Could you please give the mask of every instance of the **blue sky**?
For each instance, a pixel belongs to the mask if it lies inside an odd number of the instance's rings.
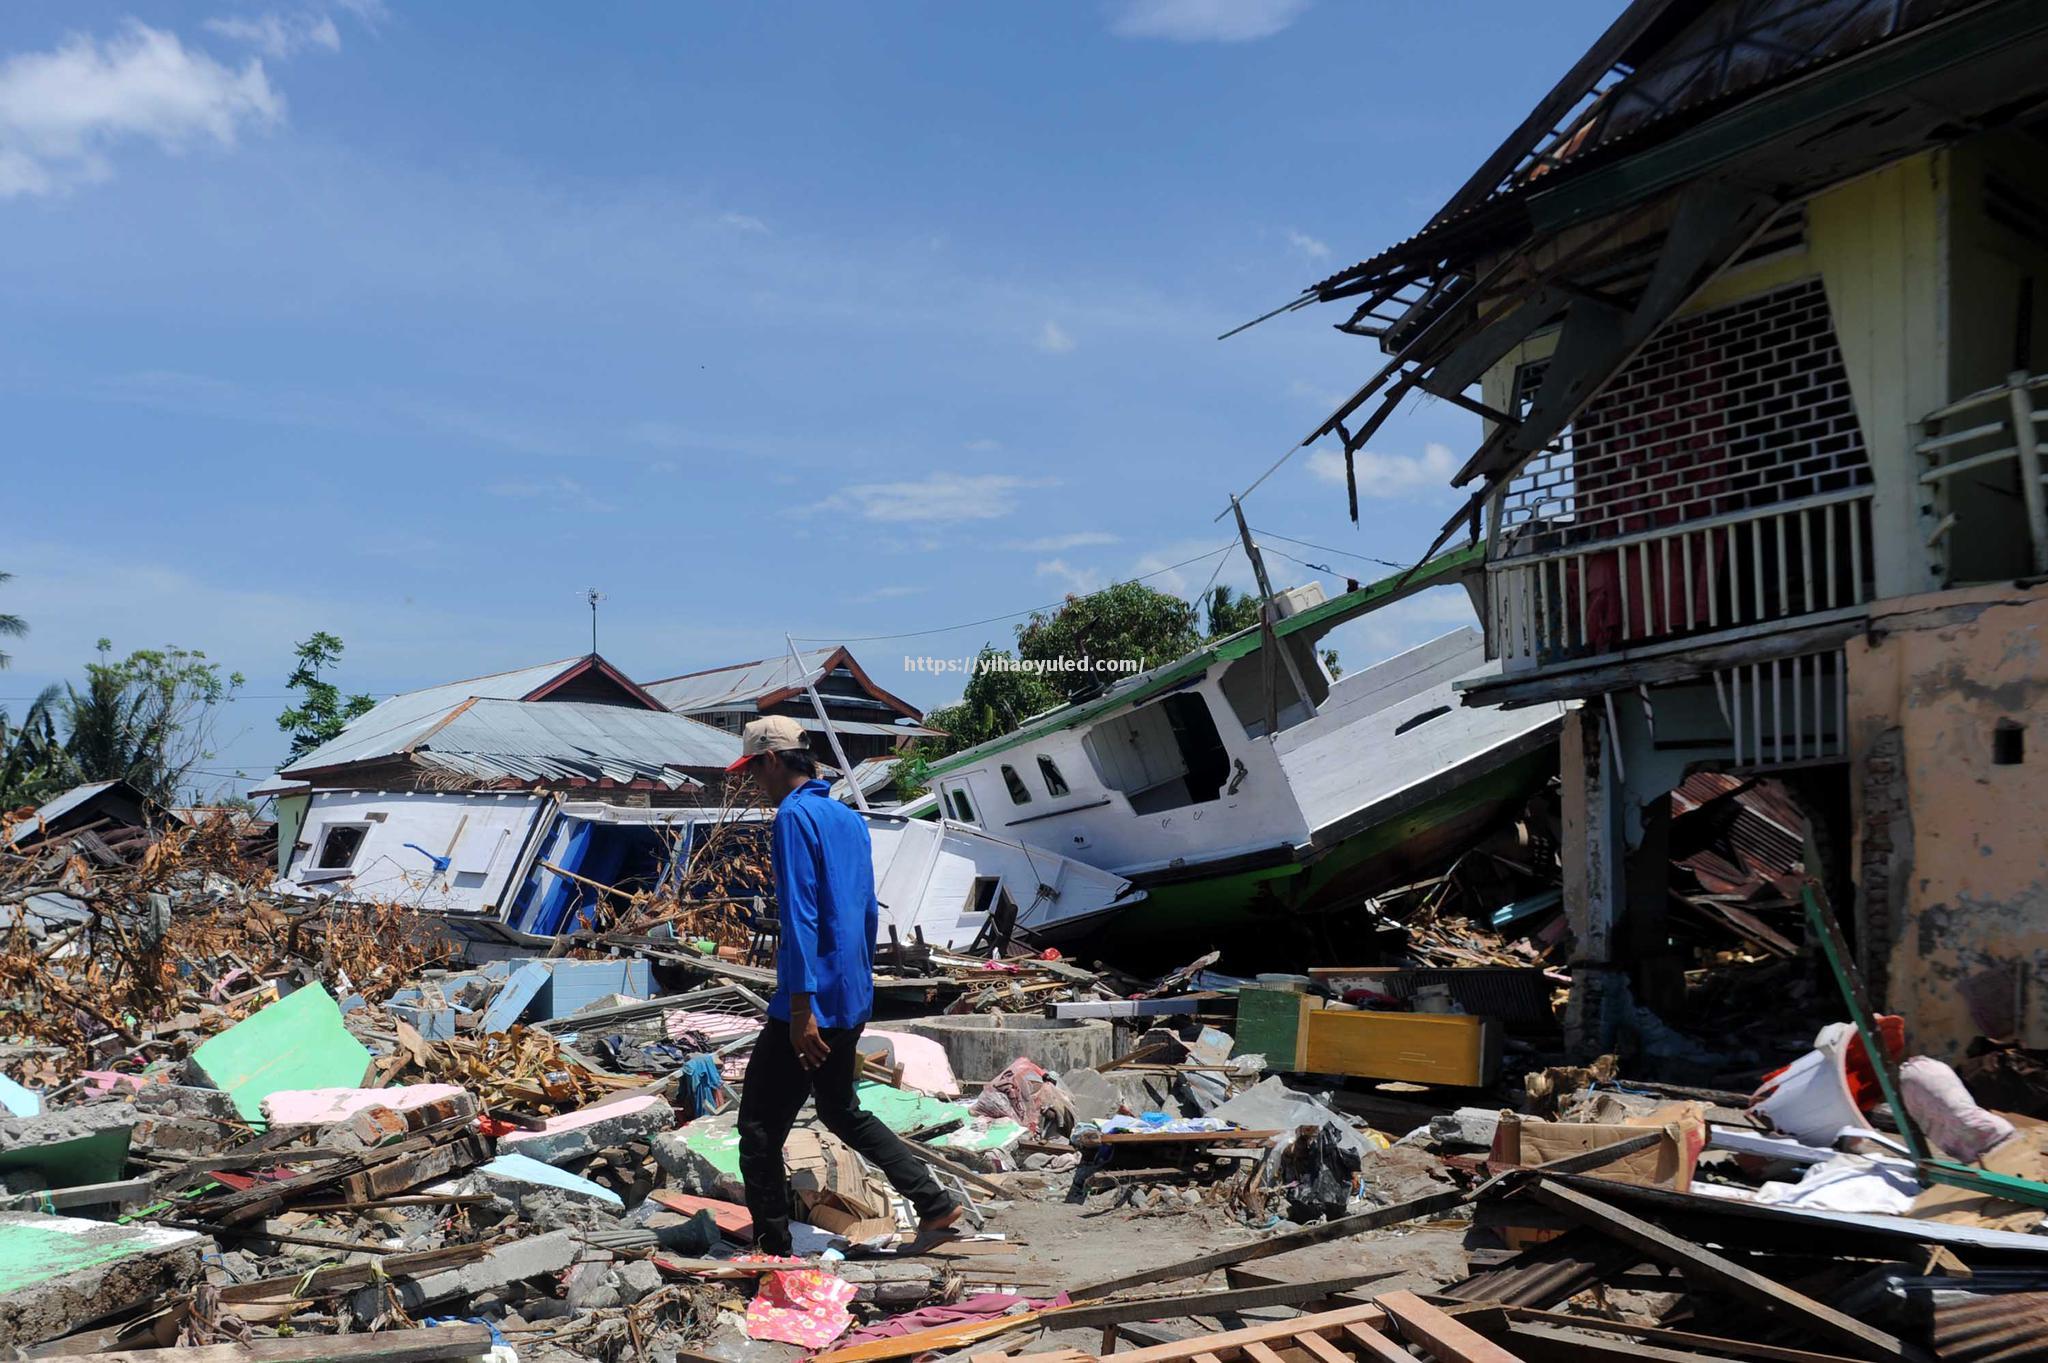
[[[249,678],[212,769],[267,774],[284,750],[273,723],[293,641],[321,628],[347,640],[341,684],[379,694],[586,650],[585,587],[602,589],[601,651],[638,677],[656,677],[780,651],[783,634],[851,640],[973,621],[1174,564],[1226,544],[1225,499],[1310,428],[1377,362],[1371,343],[1332,332],[1336,307],[1290,314],[1224,343],[1216,335],[1418,227],[1613,16],[1612,0],[1547,7],[1364,0],[1088,0],[1082,3],[408,4],[403,0],[187,5],[66,0],[0,11],[0,362],[10,507],[0,608],[29,618],[0,706],[77,672],[95,642],[198,647]],[[1363,556],[1413,557],[1458,502],[1444,477],[1478,438],[1475,419],[1435,402],[1402,412],[1374,441],[1362,526],[1349,526],[1335,461],[1303,453],[1247,503],[1255,527]],[[999,624],[854,646],[877,680],[923,705],[952,699],[957,682],[902,671],[904,653],[961,655],[1010,634]],[[1457,593],[1411,602],[1338,638],[1352,666],[1470,619]],[[1373,566],[1274,540],[1272,549],[1370,578]],[[1155,581],[1191,593],[1210,576],[1213,557]],[[1275,558],[1283,584],[1319,574]],[[1220,580],[1249,582],[1235,553]]]

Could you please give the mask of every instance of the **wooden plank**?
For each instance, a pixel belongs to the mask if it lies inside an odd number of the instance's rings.
[[[1530,1191],[1547,1206],[1632,1246],[1648,1257],[1666,1263],[1780,1319],[1799,1325],[1860,1357],[1874,1359],[1919,1359],[1925,1356],[1902,1341],[1695,1244],[1689,1243],[1638,1217],[1545,1178],[1534,1184]]]
[[[1292,1341],[1295,1346],[1311,1355],[1321,1363],[1355,1363],[1350,1357],[1322,1336],[1311,1331],[1302,1331],[1293,1336]]]
[[[438,1360],[469,1359],[490,1352],[491,1332],[487,1327],[466,1324],[405,1329],[365,1335],[309,1336],[253,1341],[248,1344],[226,1344],[103,1352],[88,1356],[99,1363],[434,1363]]]
[[[1281,1357],[1268,1345],[1259,1341],[1252,1341],[1244,1346],[1243,1353],[1253,1363],[1283,1363]]]
[[[1516,1324],[1545,1325],[1578,1331],[1616,1334],[1681,1349],[1701,1349],[1773,1363],[1852,1363],[1843,1356],[1705,1335],[1656,1327],[1519,1307],[1509,1307],[1506,1312]]]
[[[1342,1331],[1359,1351],[1360,1358],[1367,1363],[1414,1363],[1413,1359],[1401,1345],[1371,1326],[1356,1323],[1344,1326]]]
[[[1394,1275],[1393,1271],[1354,1272],[1337,1277],[1301,1282],[1279,1282],[1222,1290],[1079,1304],[1056,1309],[1039,1321],[1048,1329],[1108,1327],[1133,1321],[1215,1316],[1263,1308],[1297,1306]]]
[[[1605,1335],[1548,1325],[1515,1324],[1503,1331],[1500,1337],[1512,1345],[1528,1363],[1629,1363],[1643,1359],[1650,1363],[1742,1363],[1746,1356],[1729,1352],[1724,1346],[1734,1342],[1691,1336],[1701,1343],[1683,1347],[1669,1347],[1640,1338]]]
[[[1514,1355],[1408,1291],[1396,1291],[1380,1295],[1377,1302],[1399,1326],[1403,1336],[1443,1363],[1524,1363]]]
[[[1129,1274],[1069,1291],[1075,1298],[1094,1298],[1141,1285],[1201,1275],[1234,1265],[1344,1238],[1453,1209],[1465,1201],[1465,1193],[1451,1190],[1250,1242],[1241,1246]]]
[[[1305,1330],[1324,1331],[1354,1324],[1377,1326],[1388,1318],[1379,1306],[1355,1306],[1335,1311],[1264,1324],[1234,1331],[1120,1353],[1116,1355],[1118,1363],[1187,1363],[1203,1352],[1220,1356],[1230,1351],[1244,1349],[1248,1344],[1291,1340],[1294,1335]]]

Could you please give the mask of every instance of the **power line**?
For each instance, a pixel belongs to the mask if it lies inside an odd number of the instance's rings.
[[[915,631],[867,636],[791,636],[806,642],[836,642],[841,643],[885,641],[949,633],[1013,619],[1025,615],[1058,608],[1071,598],[1063,597],[1055,601],[960,624]],[[1124,585],[1130,585],[1165,575],[1217,555],[1225,554],[1238,544],[1234,539],[1223,546],[1149,573],[1114,583],[1073,598],[1083,600]]]
[[[1394,569],[1405,570],[1414,565],[1407,563],[1390,561],[1337,548],[1318,544],[1283,535],[1254,528],[1255,534],[1297,545],[1306,548],[1350,558]]]

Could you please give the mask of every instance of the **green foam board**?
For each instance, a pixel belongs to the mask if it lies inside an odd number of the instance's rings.
[[[338,1006],[322,986],[302,987],[208,1040],[193,1053],[192,1063],[208,1083],[229,1093],[239,1114],[254,1126],[262,1129],[261,1101],[272,1093],[285,1090],[362,1086],[371,1062],[371,1053],[344,1028]]]

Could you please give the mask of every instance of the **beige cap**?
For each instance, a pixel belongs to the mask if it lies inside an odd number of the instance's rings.
[[[736,771],[764,753],[776,751],[804,751],[807,745],[805,732],[798,721],[788,716],[770,715],[747,723],[742,732],[742,755],[726,769]]]

